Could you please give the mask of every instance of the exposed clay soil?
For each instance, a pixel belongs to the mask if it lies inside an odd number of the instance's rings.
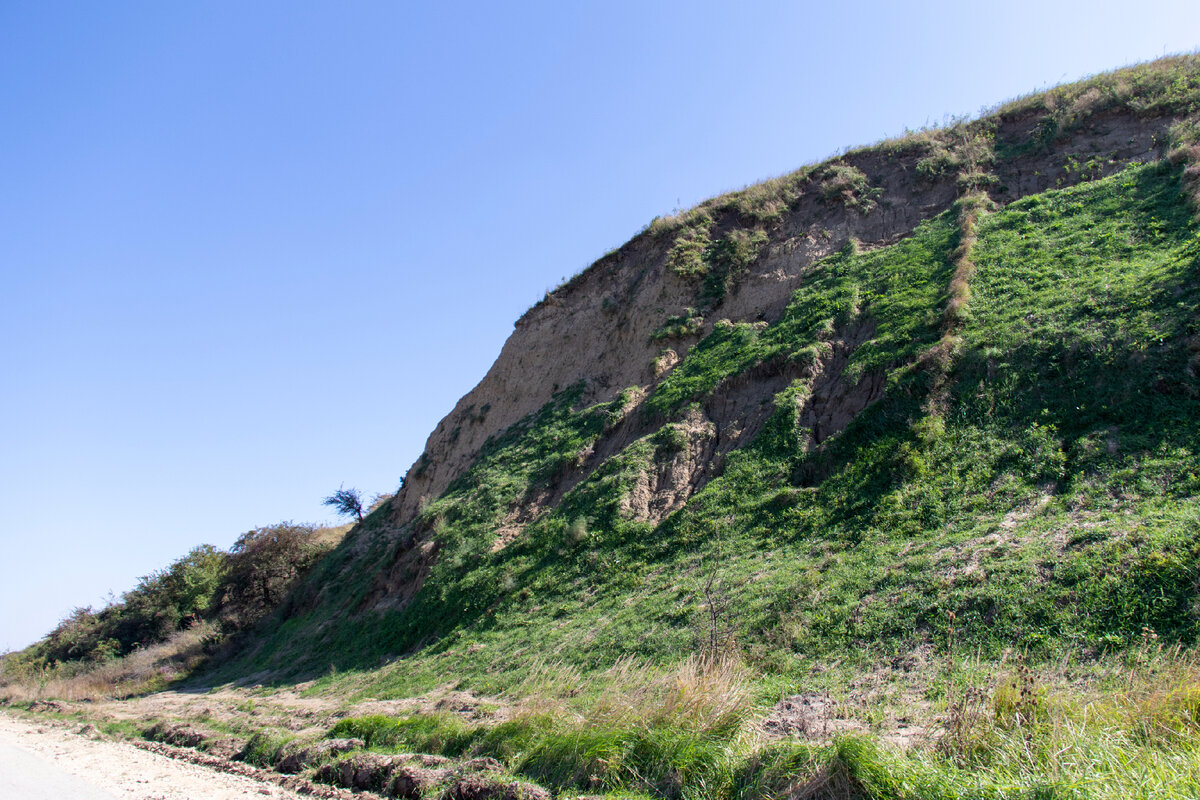
[[[436,497],[471,464],[483,443],[549,401],[554,392],[586,380],[585,403],[607,401],[629,386],[651,387],[662,377],[661,346],[651,335],[666,318],[696,304],[694,282],[674,274],[665,264],[674,237],[646,231],[552,293],[522,317],[488,374],[430,434],[423,457],[408,475],[394,503],[396,524],[408,522],[422,502]],[[836,251],[852,236],[867,249],[892,243],[910,234],[916,226],[950,207],[958,195],[953,174],[924,180],[916,168],[920,154],[868,150],[849,154],[839,160],[862,171],[881,195],[867,214],[824,200],[814,178],[779,221],[766,226],[770,241],[754,264],[712,312],[696,335],[673,345],[676,360],[720,318],[748,322],[776,319],[816,261]],[[998,161],[991,167],[998,181],[988,192],[1001,205],[1031,194],[1110,174],[1135,161],[1148,162],[1163,156],[1171,117],[1142,118],[1126,111],[1098,113],[1048,144],[1017,148],[1030,140],[1041,118],[1035,113],[1000,120],[996,134]],[[730,211],[720,213],[714,226],[717,235],[740,223]]]
[[[795,739],[821,744],[828,744],[838,735],[872,732],[873,728],[853,716],[854,708],[863,698],[851,698],[849,705],[837,702],[826,692],[808,692],[782,699],[771,711],[761,725],[762,732],[767,739]],[[931,730],[906,718],[891,720],[885,731],[876,731],[882,739],[904,750],[930,739]]]

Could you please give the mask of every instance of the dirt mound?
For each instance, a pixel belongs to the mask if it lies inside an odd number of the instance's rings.
[[[148,739],[180,747],[199,747],[205,740],[215,738],[211,731],[204,730],[189,724],[174,724],[161,722],[154,725],[145,732]]]
[[[329,760],[335,756],[365,747],[365,741],[355,738],[326,739],[315,743],[290,743],[283,748],[280,759],[275,768],[280,772],[286,774],[297,774],[308,768]]]
[[[797,738],[814,741],[827,741],[837,734],[853,731],[866,731],[865,726],[855,721],[840,718],[836,705],[828,693],[810,692],[785,698],[778,703],[762,724],[763,732],[773,738]]]
[[[56,701],[35,700],[28,705],[28,711],[43,713],[47,712],[58,713],[68,713],[71,709],[66,705]]]
[[[502,764],[493,758],[477,758],[456,764],[449,759],[425,754],[408,754],[388,755],[372,753],[361,753],[320,767],[314,776],[317,781],[360,791],[370,791],[411,800],[438,797],[447,800],[549,800],[550,793],[536,785],[504,777]]]
[[[447,800],[549,800],[550,794],[544,789],[536,785],[518,781],[507,781],[487,776],[473,775],[463,777],[451,785],[446,792]]]
[[[417,800],[431,795],[450,777],[450,771],[446,769],[432,769],[424,768],[414,765],[407,765],[396,770],[392,777],[389,792],[392,796]]]

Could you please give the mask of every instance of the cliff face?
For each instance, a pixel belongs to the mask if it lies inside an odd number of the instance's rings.
[[[545,405],[556,391],[583,382],[582,405],[608,401],[630,386],[649,392],[719,320],[775,322],[814,263],[843,248],[851,238],[867,249],[891,244],[911,233],[917,225],[947,210],[965,190],[964,174],[986,174],[981,188],[998,207],[1033,194],[1110,174],[1135,162],[1151,162],[1164,157],[1177,115],[1116,107],[1089,114],[1087,105],[1097,102],[1085,95],[1066,129],[1046,134],[1054,109],[1024,110],[851,153],[832,162],[708,202],[682,218],[656,222],[632,240],[551,293],[521,318],[492,368],[430,434],[423,455],[409,472],[395,503],[394,523],[405,524],[471,466],[485,442]],[[739,230],[763,231],[767,240],[719,299],[704,298],[703,278],[683,276],[669,262],[678,236],[698,215],[712,242]],[[820,439],[822,414],[827,431],[836,430],[879,393],[879,388],[840,386],[835,374],[820,401],[825,409],[810,409],[815,436]],[[714,413],[714,439],[726,438],[729,427],[746,434],[746,415],[726,411]],[[685,317],[692,308],[697,322],[681,337],[654,336],[671,317]],[[839,194],[836,182],[841,170],[864,177],[867,184]],[[742,388],[743,406],[751,394],[756,402],[772,397],[779,381],[767,381],[755,392]]]
[[[698,641],[734,640],[765,669],[787,669],[799,655],[927,646],[955,611],[963,643],[997,652],[1017,641],[1103,649],[1149,628],[1184,642],[1200,637],[1194,602],[1200,554],[1194,523],[1200,510],[1200,247],[1196,219],[1200,182],[1200,58],[1188,56],[1132,68],[1020,100],[980,120],[884,142],[702,204],[678,217],[662,219],[555,291],[522,317],[491,370],[437,427],[395,499],[358,525],[290,598],[280,624],[238,669],[312,674],[394,661],[433,674],[525,668],[527,658],[597,666],[628,655],[666,660],[692,653]]]

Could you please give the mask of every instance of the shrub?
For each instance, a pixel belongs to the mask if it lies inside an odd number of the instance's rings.
[[[197,547],[165,569],[141,578],[135,588],[124,595],[116,636],[123,643],[123,653],[136,645],[162,641],[174,632],[210,613],[226,568],[226,555],[210,544]]]
[[[705,216],[698,224],[685,228],[676,238],[668,255],[667,264],[675,274],[683,278],[702,276],[708,271],[705,255],[711,243],[709,229],[712,223],[711,217]]]
[[[682,314],[669,317],[666,322],[651,335],[652,340],[657,341],[668,339],[684,338],[698,334],[703,327],[704,317],[694,308],[688,307]]]
[[[768,236],[761,230],[750,231],[737,229],[721,239],[711,244],[705,255],[705,260],[708,265],[700,298],[710,307],[718,305],[740,277],[758,257],[762,247],[768,242]]]
[[[95,612],[91,607],[76,608],[55,627],[46,638],[28,651],[26,657],[35,662],[49,664],[72,661],[98,662],[128,654],[137,647],[163,642],[180,630],[209,615],[225,570],[225,554],[211,545],[200,545],[165,569],[140,578],[135,588],[124,594],[122,600]]]
[[[104,637],[102,623],[99,615],[90,606],[75,608],[58,623],[38,648],[45,661],[52,663],[62,661],[90,659]]]
[[[931,141],[929,153],[917,161],[916,172],[923,180],[932,181],[948,173],[970,174],[983,172],[985,167],[994,162],[994,130],[990,122],[982,121],[960,125],[942,132]]]
[[[330,547],[319,538],[320,530],[312,525],[286,522],[249,531],[238,538],[227,556],[228,570],[221,586],[220,615],[224,624],[235,629],[248,627],[276,608],[299,578],[308,571]]]
[[[853,166],[844,164],[831,164],[821,175],[821,194],[826,203],[838,203],[863,213],[869,212],[875,205],[875,199],[882,193],[881,189],[871,187],[867,176],[859,169]]]

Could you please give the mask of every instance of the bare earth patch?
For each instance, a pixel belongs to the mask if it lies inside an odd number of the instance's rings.
[[[400,715],[451,711],[470,723],[481,720],[502,721],[510,714],[507,705],[497,698],[483,697],[444,686],[417,697],[398,700],[365,699],[351,705],[340,699],[304,695],[309,684],[300,684],[288,689],[276,689],[268,694],[254,688],[225,687],[209,692],[170,690],[122,700],[69,701],[65,700],[35,701],[30,710],[82,714],[90,720],[124,721],[147,724],[155,720],[195,723],[203,727],[206,720],[246,729],[273,728],[297,734],[322,734],[342,717],[372,714]]]
[[[229,800],[259,797],[298,799],[303,796],[281,786],[274,786],[244,775],[227,774],[207,767],[182,761],[135,747],[128,743],[111,741],[97,735],[90,726],[60,725],[45,721],[31,722],[0,713],[0,742],[33,754],[87,783],[118,797],[133,800]]]

